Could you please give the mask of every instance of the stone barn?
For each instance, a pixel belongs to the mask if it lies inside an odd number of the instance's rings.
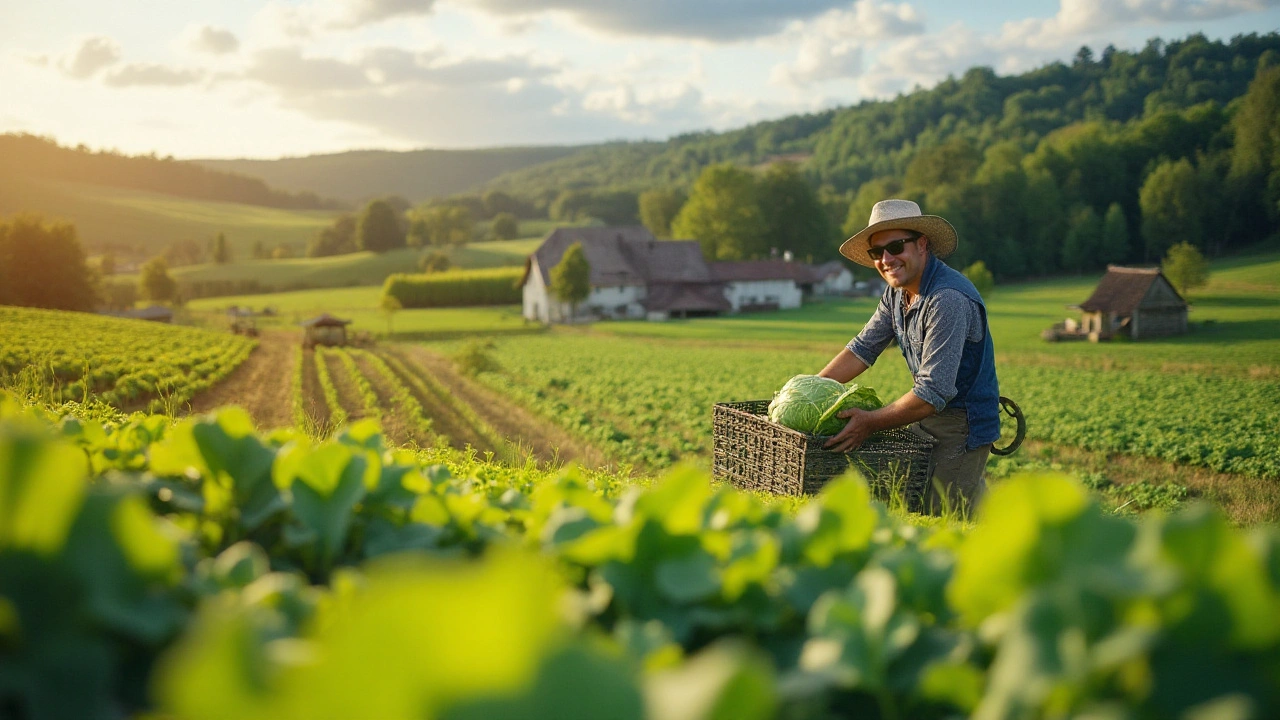
[[[1082,316],[1079,331],[1095,341],[1108,339],[1116,335],[1123,335],[1135,340],[1183,334],[1188,330],[1188,305],[1158,268],[1134,268],[1109,265],[1106,273],[1089,298],[1079,305],[1071,308],[1081,310]]]

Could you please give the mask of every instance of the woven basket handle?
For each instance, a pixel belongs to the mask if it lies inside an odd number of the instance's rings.
[[[1009,445],[1003,448],[997,447],[993,442],[991,453],[1001,456],[1006,456],[1015,452],[1025,439],[1026,433],[1026,420],[1019,406],[1012,399],[1002,396],[999,399],[1002,412],[1016,419],[1017,424],[1016,435]]]

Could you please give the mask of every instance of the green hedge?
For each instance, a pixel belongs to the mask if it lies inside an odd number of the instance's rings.
[[[522,301],[522,290],[519,284],[523,274],[523,268],[511,267],[424,274],[395,274],[388,277],[384,284],[383,293],[398,300],[403,308],[449,307],[516,304]]]

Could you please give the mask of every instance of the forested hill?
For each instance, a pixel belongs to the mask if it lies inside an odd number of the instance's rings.
[[[1244,94],[1264,54],[1280,64],[1280,34],[1238,36],[1225,44],[1197,34],[1175,41],[1152,40],[1138,53],[1108,48],[1097,54],[1084,50],[1068,63],[1056,62],[1020,75],[1001,77],[988,68],[976,66],[960,77],[886,101],[873,101],[817,114],[792,116],[722,133],[685,134],[661,143],[626,143],[592,148],[562,159],[505,174],[485,186],[528,197],[568,188],[599,187],[639,190],[666,185],[689,186],[705,166],[723,161],[751,167],[781,155],[809,156],[803,167],[814,181],[844,192],[878,177],[902,177],[918,151],[958,137],[979,150],[1008,139],[1029,150],[1049,132],[1082,121],[1129,122],[1166,111],[1179,111],[1210,101],[1222,109]]]
[[[297,192],[310,191],[356,204],[374,198],[396,195],[414,202],[464,192],[507,172],[551,161],[584,150],[584,146],[547,146],[543,147],[513,147],[473,150],[357,151],[273,160],[194,160],[209,168],[259,177],[274,186]]]
[[[55,140],[28,134],[0,134],[0,180],[22,181],[34,178],[60,180],[149,191],[186,198],[290,209],[324,210],[341,208],[345,203],[321,197],[308,191],[294,193],[274,189],[259,178],[203,167],[194,163],[152,156],[129,156],[109,151],[92,151],[82,146],[76,148],[60,146]]]

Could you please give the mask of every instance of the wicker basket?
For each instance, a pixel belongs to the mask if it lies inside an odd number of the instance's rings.
[[[844,473],[852,466],[861,471],[878,497],[886,500],[892,494],[900,492],[909,509],[917,511],[922,507],[930,475],[930,457],[934,442],[906,429],[897,429],[871,435],[854,453],[839,453],[823,449],[825,438],[795,431],[770,421],[767,417],[768,400],[716,403],[713,412],[714,476],[743,489],[793,495],[817,493],[827,481]]]

